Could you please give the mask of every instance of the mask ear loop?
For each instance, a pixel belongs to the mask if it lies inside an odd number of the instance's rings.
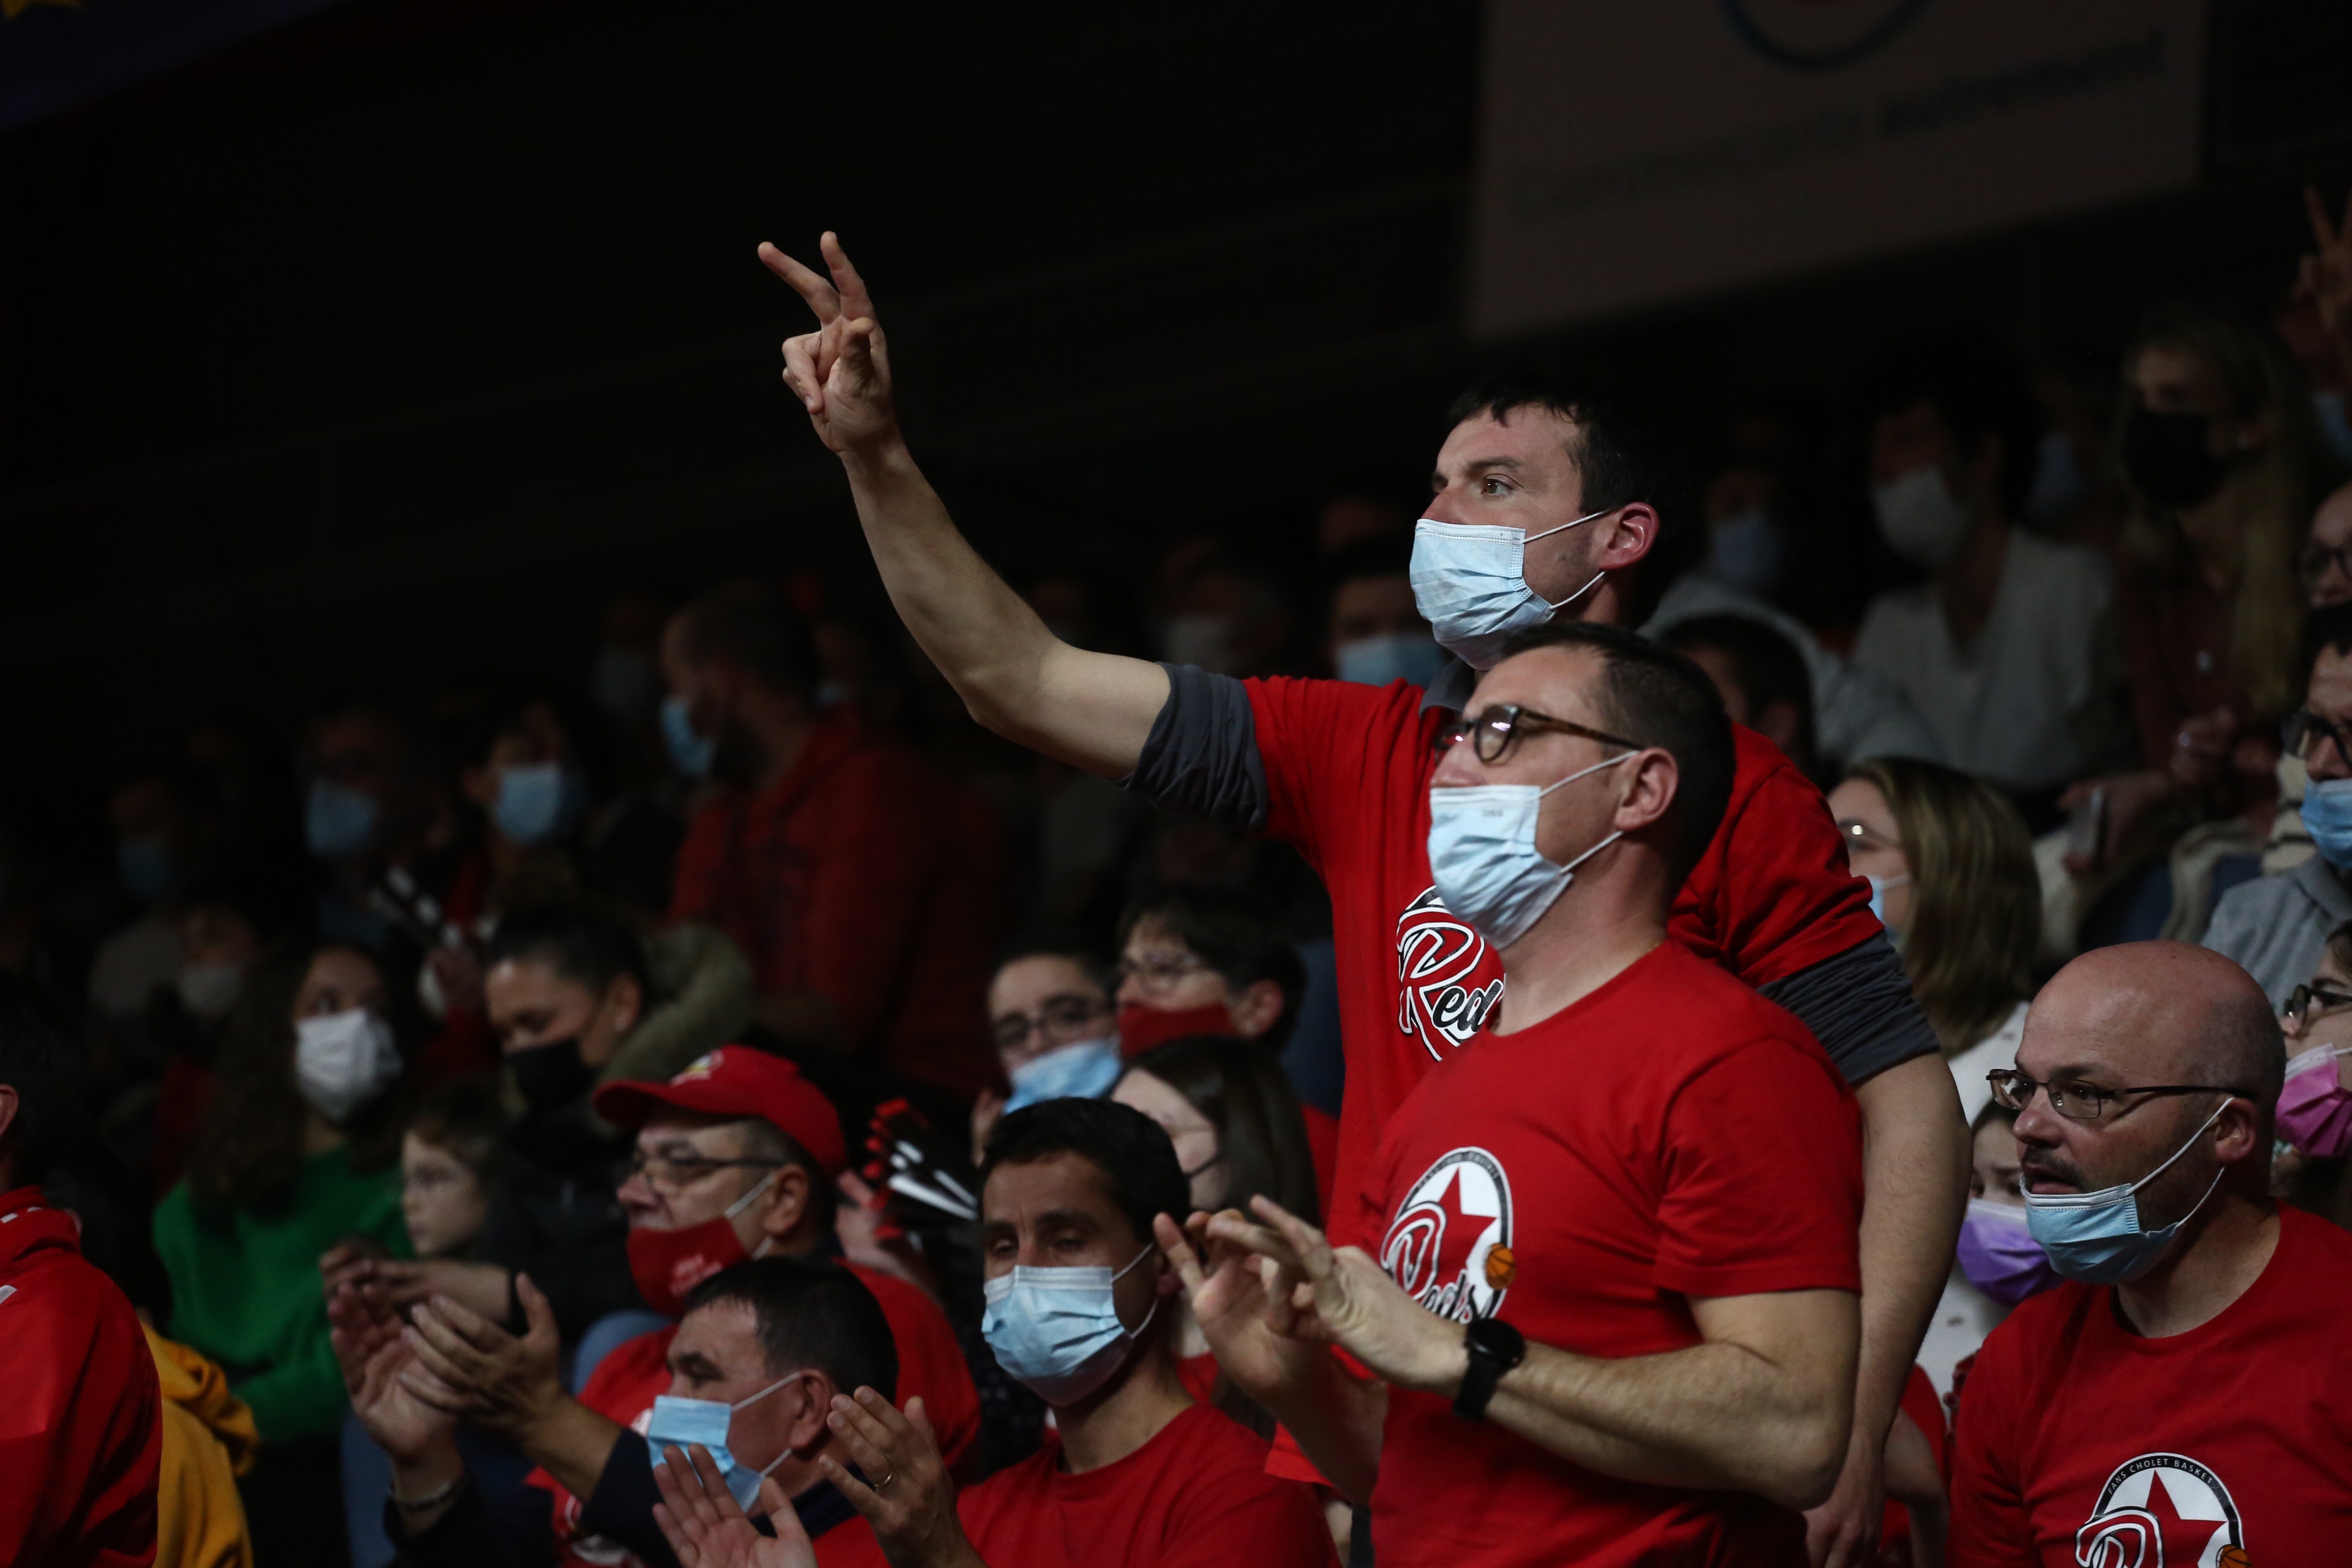
[[[1614,765],[1637,753],[1633,752],[1625,752],[1568,775],[1538,792],[1538,800],[1567,784]],[[1623,837],[1623,830],[1614,830],[1564,865],[1560,869],[1569,875],[1571,884],[1574,869],[1607,847]]]
[[[1524,583],[1524,545],[1594,520],[1616,509],[1603,509],[1538,533],[1525,536],[1522,541],[1521,579]],[[1573,603],[1589,592],[1608,574],[1604,570],[1563,600],[1556,602],[1546,601],[1549,608],[1555,611]]]
[[[1131,1344],[1148,1329],[1156,1314],[1160,1299],[1156,1294],[1145,1320],[1131,1330],[1120,1324],[1121,1331]],[[1155,1250],[1157,1244],[1146,1244],[1135,1258],[1113,1274],[1112,1280],[1114,1284],[1130,1271]],[[1116,1317],[1116,1305],[1114,1301],[1113,1313]]]

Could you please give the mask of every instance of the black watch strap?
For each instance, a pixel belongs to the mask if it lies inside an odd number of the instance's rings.
[[[1468,1364],[1454,1402],[1454,1414],[1465,1419],[1482,1420],[1501,1377],[1525,1359],[1526,1342],[1519,1331],[1496,1318],[1474,1319],[1465,1329]]]

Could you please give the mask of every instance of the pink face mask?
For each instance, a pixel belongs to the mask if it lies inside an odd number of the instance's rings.
[[[2274,1117],[2280,1135],[2305,1155],[2319,1158],[2339,1158],[2352,1152],[2352,1093],[2342,1085],[2336,1063],[2347,1049],[2320,1047],[2305,1052],[2290,1061]]]

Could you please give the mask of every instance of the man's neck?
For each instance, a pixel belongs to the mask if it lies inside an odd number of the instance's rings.
[[[1997,599],[2009,542],[2010,527],[1995,510],[1980,510],[1959,555],[1937,573],[1937,585],[1946,622],[1956,644],[1972,644],[1984,629]]]
[[[2141,1279],[2116,1288],[2116,1306],[2126,1326],[2144,1338],[2167,1338],[2202,1327],[2231,1305],[2257,1281],[2275,1252],[2282,1224],[2276,1205],[2269,1200],[2253,1201],[2235,1194],[2216,1194],[2214,1208],[2188,1240]]]
[[[1489,1026],[1496,1035],[1515,1033],[1548,1019],[1608,983],[1661,944],[1665,937],[1667,900],[1662,894],[1663,870],[1652,856],[1627,854],[1625,865],[1606,867],[1602,875],[1588,882],[1582,875],[1520,941],[1500,953],[1507,981],[1501,1016]]]
[[[1107,1467],[1136,1453],[1193,1403],[1178,1378],[1167,1350],[1167,1336],[1162,1333],[1139,1351],[1109,1384],[1076,1404],[1054,1409],[1066,1469],[1076,1475]]]

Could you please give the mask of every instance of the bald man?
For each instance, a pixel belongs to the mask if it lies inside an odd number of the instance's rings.
[[[2352,1236],[2269,1198],[2273,1111],[2284,1068],[2282,1037],[2261,988],[2231,961],[2185,943],[2145,942],[2095,950],[2063,968],[2032,1003],[2014,1071],[1993,1074],[1996,1098],[2016,1108],[2024,1193],[2034,1234],[2068,1283],[2027,1301],[1990,1337],[1961,1392],[1957,1420],[1950,1562],[1957,1568],[2042,1563],[2077,1568],[2220,1568],[2343,1562],[2352,1529]]]

